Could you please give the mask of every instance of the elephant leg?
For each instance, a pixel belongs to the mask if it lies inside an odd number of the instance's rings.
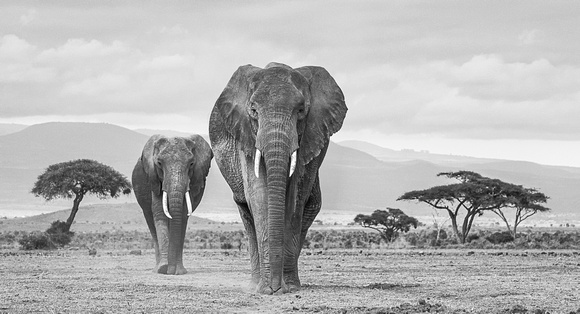
[[[304,211],[302,223],[300,242],[298,249],[298,254],[300,254],[305,239],[308,231],[313,222],[320,211],[322,203],[322,198],[320,186],[319,181],[318,175],[315,179],[311,192],[310,196],[306,204]]]
[[[161,256],[160,255],[158,240],[157,235],[156,227],[153,215],[151,196],[148,192],[147,194],[138,198],[139,205],[141,206],[143,213],[145,219],[152,238],[153,244],[155,250],[156,266],[159,265]],[[138,195],[140,190],[135,189],[135,194]],[[154,271],[156,272],[157,266]]]
[[[256,233],[256,231],[252,215],[247,204],[246,203],[236,202],[241,217],[248,237],[248,251],[250,255],[251,269],[252,269],[250,287],[251,290],[255,290],[259,283],[260,279],[260,263]]]
[[[159,265],[160,259],[161,259],[157,235],[155,223],[154,221],[152,212],[148,211],[144,211],[144,215],[151,235],[155,251],[156,265]]]
[[[315,219],[321,208],[321,192],[318,177],[316,177],[309,197],[304,206],[303,212],[297,212],[293,217],[292,239],[287,249],[285,259],[284,278],[289,287],[290,291],[296,291],[300,290],[301,284],[298,271],[298,259],[300,255],[305,238],[309,228]],[[297,204],[297,208],[302,208],[302,203],[299,199],[299,204]]]
[[[156,268],[157,273],[167,274],[168,264],[169,232],[168,219],[164,215],[161,209],[161,197],[153,197],[152,202],[152,207],[154,208],[159,207],[159,210],[153,210],[154,216],[153,218],[157,236],[157,245],[159,254],[158,262]]]

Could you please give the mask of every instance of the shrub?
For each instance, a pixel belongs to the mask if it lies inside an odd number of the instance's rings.
[[[50,234],[51,234],[67,232],[67,227],[66,222],[60,221],[61,220],[57,220],[53,222],[52,222],[50,227],[45,231]],[[73,234],[72,232],[69,233]]]
[[[49,228],[45,232],[41,233],[32,233],[24,236],[18,241],[22,249],[26,250],[43,249],[55,249],[58,247],[62,247],[70,243],[74,234],[74,233],[69,231],[65,231],[67,228],[66,223],[59,220],[53,222]]]
[[[55,246],[62,247],[70,243],[74,234],[75,233],[67,230],[69,229],[65,221],[55,220],[51,225],[46,231],[50,239]]]
[[[21,246],[24,250],[48,249],[54,249],[56,248],[55,244],[51,240],[49,234],[45,233],[32,233],[24,236],[18,241]]]
[[[501,244],[510,242],[515,241],[513,237],[509,232],[505,231],[503,232],[496,232],[486,237],[486,239],[490,242],[494,244]]]
[[[481,237],[477,234],[470,234],[466,239],[466,243],[469,243],[475,240],[481,239],[479,238]]]
[[[72,239],[72,235],[73,234],[64,232],[56,233],[51,234],[47,232],[48,235],[53,244],[59,247],[62,247],[70,243]]]

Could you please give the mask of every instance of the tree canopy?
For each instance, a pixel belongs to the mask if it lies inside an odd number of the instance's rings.
[[[497,215],[503,220],[512,236],[515,240],[517,233],[517,228],[520,223],[539,212],[545,212],[550,211],[550,208],[543,206],[547,201],[549,197],[533,188],[527,188],[520,186],[513,186],[512,184],[511,188],[506,190],[502,204],[503,206],[490,210]],[[503,212],[505,208],[514,210],[514,216],[513,223],[511,226],[507,215]]]
[[[402,210],[395,208],[391,208],[387,207],[387,210],[376,210],[370,215],[359,214],[354,219],[354,221],[364,227],[373,229],[378,231],[385,242],[390,242],[396,238],[399,232],[408,232],[411,227],[417,228],[419,224],[418,220],[405,214]]]
[[[453,230],[459,242],[464,244],[476,216],[481,216],[486,211],[492,211],[502,217],[507,222],[502,212],[503,207],[520,208],[519,222],[539,211],[545,211],[539,208],[542,198],[545,202],[547,198],[544,194],[538,195],[534,189],[527,189],[521,186],[486,177],[472,171],[441,172],[437,176],[443,176],[460,181],[459,183],[437,186],[428,189],[412,191],[403,194],[398,200],[412,200],[425,203],[437,209],[443,209],[447,211],[452,223]],[[460,230],[457,221],[462,210],[466,212]]]
[[[109,166],[105,165],[93,160],[83,159],[71,161],[51,165],[38,177],[31,191],[36,197],[42,197],[48,201],[58,198],[70,199],[74,197],[73,206],[71,214],[66,223],[68,232],[78,210],[78,206],[86,194],[94,195],[101,199],[111,198],[115,198],[123,194],[131,194],[131,185],[126,177]]]

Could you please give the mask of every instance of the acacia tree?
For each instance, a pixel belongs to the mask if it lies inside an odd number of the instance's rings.
[[[78,160],[70,161],[51,165],[38,177],[31,191],[36,197],[42,197],[48,201],[59,198],[69,199],[74,198],[71,213],[66,222],[65,232],[69,231],[75,216],[78,211],[80,202],[87,193],[94,195],[101,199],[105,199],[109,197],[115,198],[122,194],[131,194],[131,185],[126,177],[109,166],[105,165],[93,160],[83,159]]]
[[[390,242],[396,238],[399,232],[408,232],[411,227],[417,228],[419,223],[416,218],[408,216],[400,209],[387,207],[387,210],[376,210],[370,215],[359,214],[354,218],[354,222],[358,223],[364,227],[373,229],[378,231],[385,242]]]
[[[404,194],[396,200],[403,200],[423,202],[437,209],[442,209],[446,210],[450,218],[453,230],[456,237],[460,243],[465,243],[472,226],[474,220],[476,216],[481,216],[486,210],[490,210],[504,206],[507,201],[505,197],[505,190],[514,185],[495,179],[484,177],[477,173],[469,171],[459,171],[457,172],[445,172],[437,174],[437,176],[444,176],[461,181],[459,183],[437,186],[423,190],[417,190],[404,193]],[[462,209],[466,211],[460,230],[458,226],[458,217]]]
[[[546,203],[549,197],[533,188],[527,188],[520,186],[511,186],[511,188],[506,191],[504,201],[501,203],[505,206],[492,209],[491,211],[500,217],[504,222],[508,230],[514,239],[516,238],[517,228],[520,223],[539,212],[545,212],[550,211],[550,209],[540,204]],[[511,227],[508,219],[502,209],[503,208],[510,208],[515,210],[515,216],[513,225]]]

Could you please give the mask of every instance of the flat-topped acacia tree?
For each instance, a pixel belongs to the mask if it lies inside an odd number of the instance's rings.
[[[486,211],[494,212],[505,222],[510,232],[515,237],[516,227],[523,221],[538,212],[550,210],[540,204],[547,202],[548,197],[534,189],[525,188],[520,185],[511,184],[500,180],[486,177],[472,171],[441,172],[437,175],[459,180],[459,183],[437,186],[423,190],[417,190],[404,193],[398,200],[402,200],[423,202],[437,209],[442,209],[446,210],[451,220],[454,233],[460,243],[465,243],[472,226],[475,217],[480,216]],[[501,209],[510,208],[515,209],[516,213],[513,229],[509,225],[508,220]],[[460,230],[458,224],[458,218],[464,210],[463,222]]]
[[[48,201],[59,198],[70,199],[74,198],[71,213],[66,222],[66,232],[69,231],[80,204],[84,196],[88,193],[96,196],[101,199],[112,198],[116,198],[122,194],[126,195],[131,193],[131,185],[126,177],[111,167],[93,160],[85,159],[81,159],[50,165],[37,179],[31,192],[38,197],[42,197]]]

